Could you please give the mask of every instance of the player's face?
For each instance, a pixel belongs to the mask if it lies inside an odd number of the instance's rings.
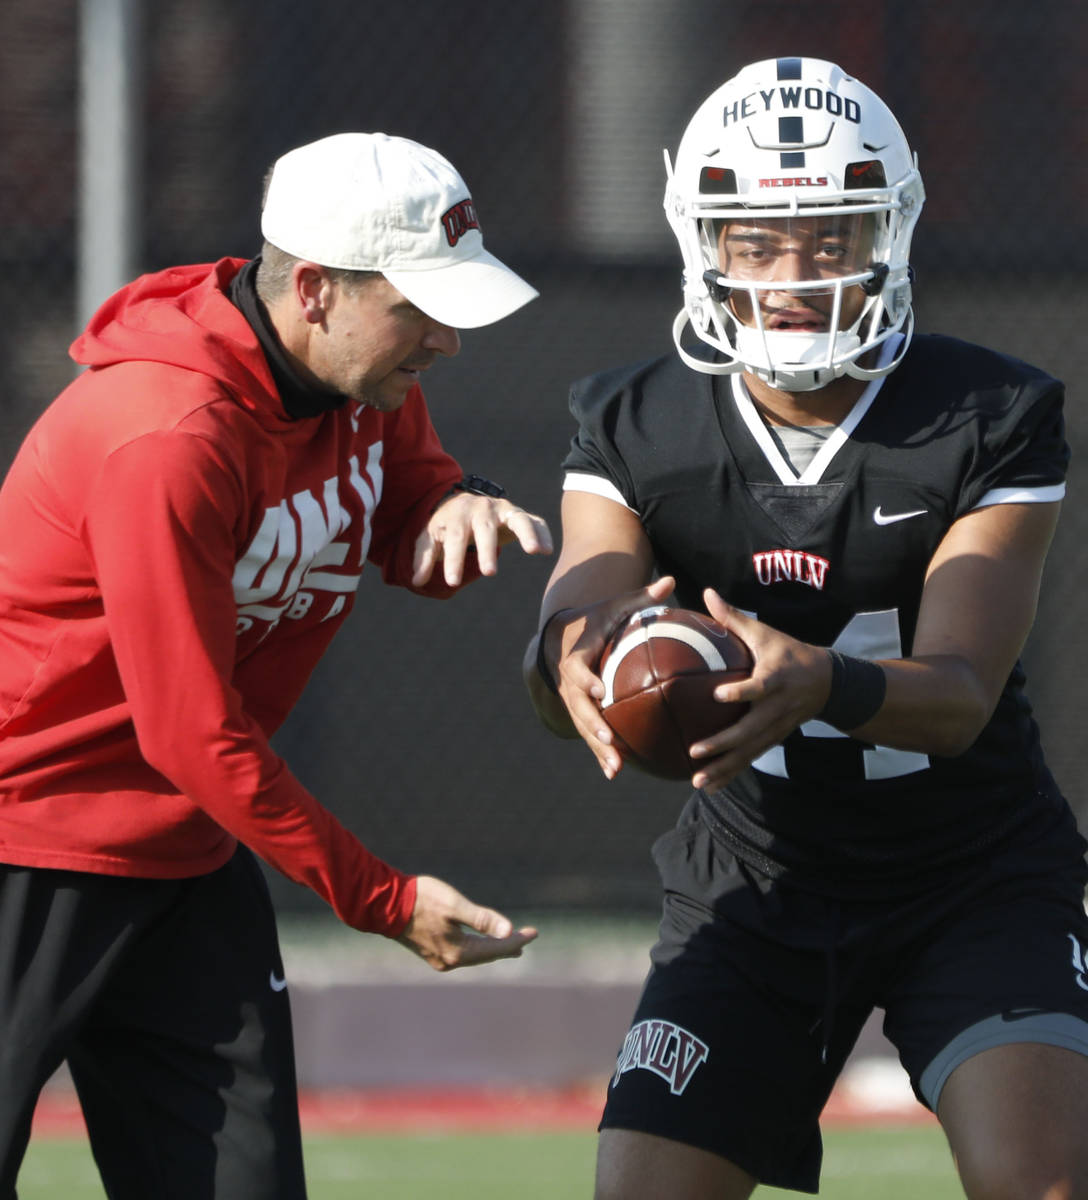
[[[409,391],[439,355],[454,356],[461,347],[457,331],[430,318],[408,300],[385,278],[372,278],[350,289],[338,282],[332,284],[332,298],[325,312],[325,336],[311,346],[310,368],[327,387],[381,411],[395,411],[403,404]]]
[[[866,270],[872,251],[871,221],[864,214],[847,216],[730,220],[723,223],[716,238],[721,274],[737,282],[763,285],[757,293],[762,324],[768,331],[828,332],[834,305],[834,286],[818,290],[791,291],[787,286],[793,282],[827,280],[830,286],[837,279]],[[844,288],[838,328],[847,328],[856,320],[867,298],[857,285]],[[737,286],[730,297],[729,304],[741,323],[755,325],[751,293]]]

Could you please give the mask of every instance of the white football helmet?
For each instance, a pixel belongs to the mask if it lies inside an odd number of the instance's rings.
[[[682,138],[674,167],[665,153],[667,177],[664,206],[684,261],[684,303],[672,330],[680,356],[693,368],[713,375],[749,371],[773,386],[790,392],[816,389],[845,374],[865,380],[889,373],[900,363],[912,336],[910,241],[925,197],[917,162],[896,119],[878,96],[832,63],[810,58],[783,58],[751,64],[710,95],[694,114]],[[860,228],[855,218],[867,220],[863,257],[811,279],[758,280],[751,271],[729,273],[718,243],[726,221],[784,232],[814,227],[812,217]],[[796,331],[767,315],[770,296],[790,295],[799,309],[819,295],[826,319],[817,330],[798,319]],[[689,321],[697,336],[721,354],[719,362],[695,356],[681,345],[681,334]],[[860,366],[861,359],[901,330],[905,336],[887,364]]]

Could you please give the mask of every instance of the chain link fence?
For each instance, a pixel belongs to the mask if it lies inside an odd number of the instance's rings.
[[[443,438],[468,469],[505,481],[520,502],[558,524],[559,466],[571,433],[565,395],[573,378],[608,365],[668,350],[670,321],[680,303],[679,259],[661,211],[662,147],[675,148],[688,117],[705,95],[747,61],[791,53],[830,57],[885,96],[918,152],[929,198],[916,239],[918,328],[954,333],[1032,360],[1067,381],[1074,466],[1063,523],[1048,564],[1040,615],[1025,656],[1052,764],[1078,812],[1088,811],[1079,760],[1082,627],[1085,403],[1083,206],[1088,159],[1084,152],[1088,16],[1065,4],[928,0],[860,6],[834,0],[553,0],[549,3],[329,0],[307,6],[285,0],[159,0],[140,9],[138,269],[255,253],[261,180],[271,160],[291,146],[344,129],[382,130],[431,144],[455,162],[472,188],[489,247],[538,286],[542,298],[499,325],[466,333],[462,354],[428,375],[427,395]],[[355,615],[276,743],[302,779],[379,853],[406,869],[441,874],[484,901],[514,908],[647,911],[657,904],[648,846],[681,806],[685,789],[626,773],[607,785],[580,744],[556,742],[536,724],[522,690],[519,666],[550,564],[508,554],[499,575],[440,605],[364,582]],[[78,187],[78,37],[90,0],[7,0],[0,10],[0,295],[0,469],[5,469],[30,421],[73,374],[65,350],[75,331]],[[277,904],[300,912],[315,904],[302,890],[275,879]]]

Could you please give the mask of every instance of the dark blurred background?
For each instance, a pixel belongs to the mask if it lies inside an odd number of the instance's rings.
[[[702,97],[751,59],[803,54],[833,59],[885,97],[918,153],[929,199],[915,240],[918,328],[951,332],[1033,361],[1067,381],[1074,464],[1063,522],[1049,562],[1038,622],[1025,657],[1052,764],[1079,814],[1088,813],[1079,757],[1084,556],[1084,296],[1088,11],[1053,0],[915,0],[913,4],[824,0],[549,0],[543,3],[335,0],[137,0],[131,11],[139,71],[127,116],[137,135],[130,246],[136,271],[256,252],[260,182],[271,160],[294,145],[341,130],[382,130],[428,143],[455,162],[471,187],[490,248],[539,287],[542,298],[499,325],[465,334],[462,355],[428,375],[427,396],[444,441],[468,469],[505,482],[520,503],[547,516],[558,534],[559,465],[572,431],[565,400],[572,379],[608,365],[669,350],[671,318],[680,304],[680,261],[661,209],[663,146],[672,150]],[[355,614],[276,743],[304,782],[378,853],[405,869],[443,875],[479,900],[523,912],[650,913],[658,903],[648,846],[676,815],[686,789],[627,773],[607,785],[581,744],[554,741],[535,722],[522,689],[519,664],[551,565],[509,553],[498,575],[445,604],[421,601],[366,576]],[[96,16],[97,0],[4,0],[0,10],[0,469],[5,469],[29,423],[73,374],[65,349],[76,331],[80,234],[80,39]],[[303,916],[319,906],[306,891],[274,878],[280,911]]]

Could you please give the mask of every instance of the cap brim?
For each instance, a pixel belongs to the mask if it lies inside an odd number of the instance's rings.
[[[435,269],[413,270],[383,270],[383,275],[411,302],[433,319],[454,328],[474,328],[490,324],[508,316],[539,295],[535,289],[486,250],[482,250],[472,258]]]

